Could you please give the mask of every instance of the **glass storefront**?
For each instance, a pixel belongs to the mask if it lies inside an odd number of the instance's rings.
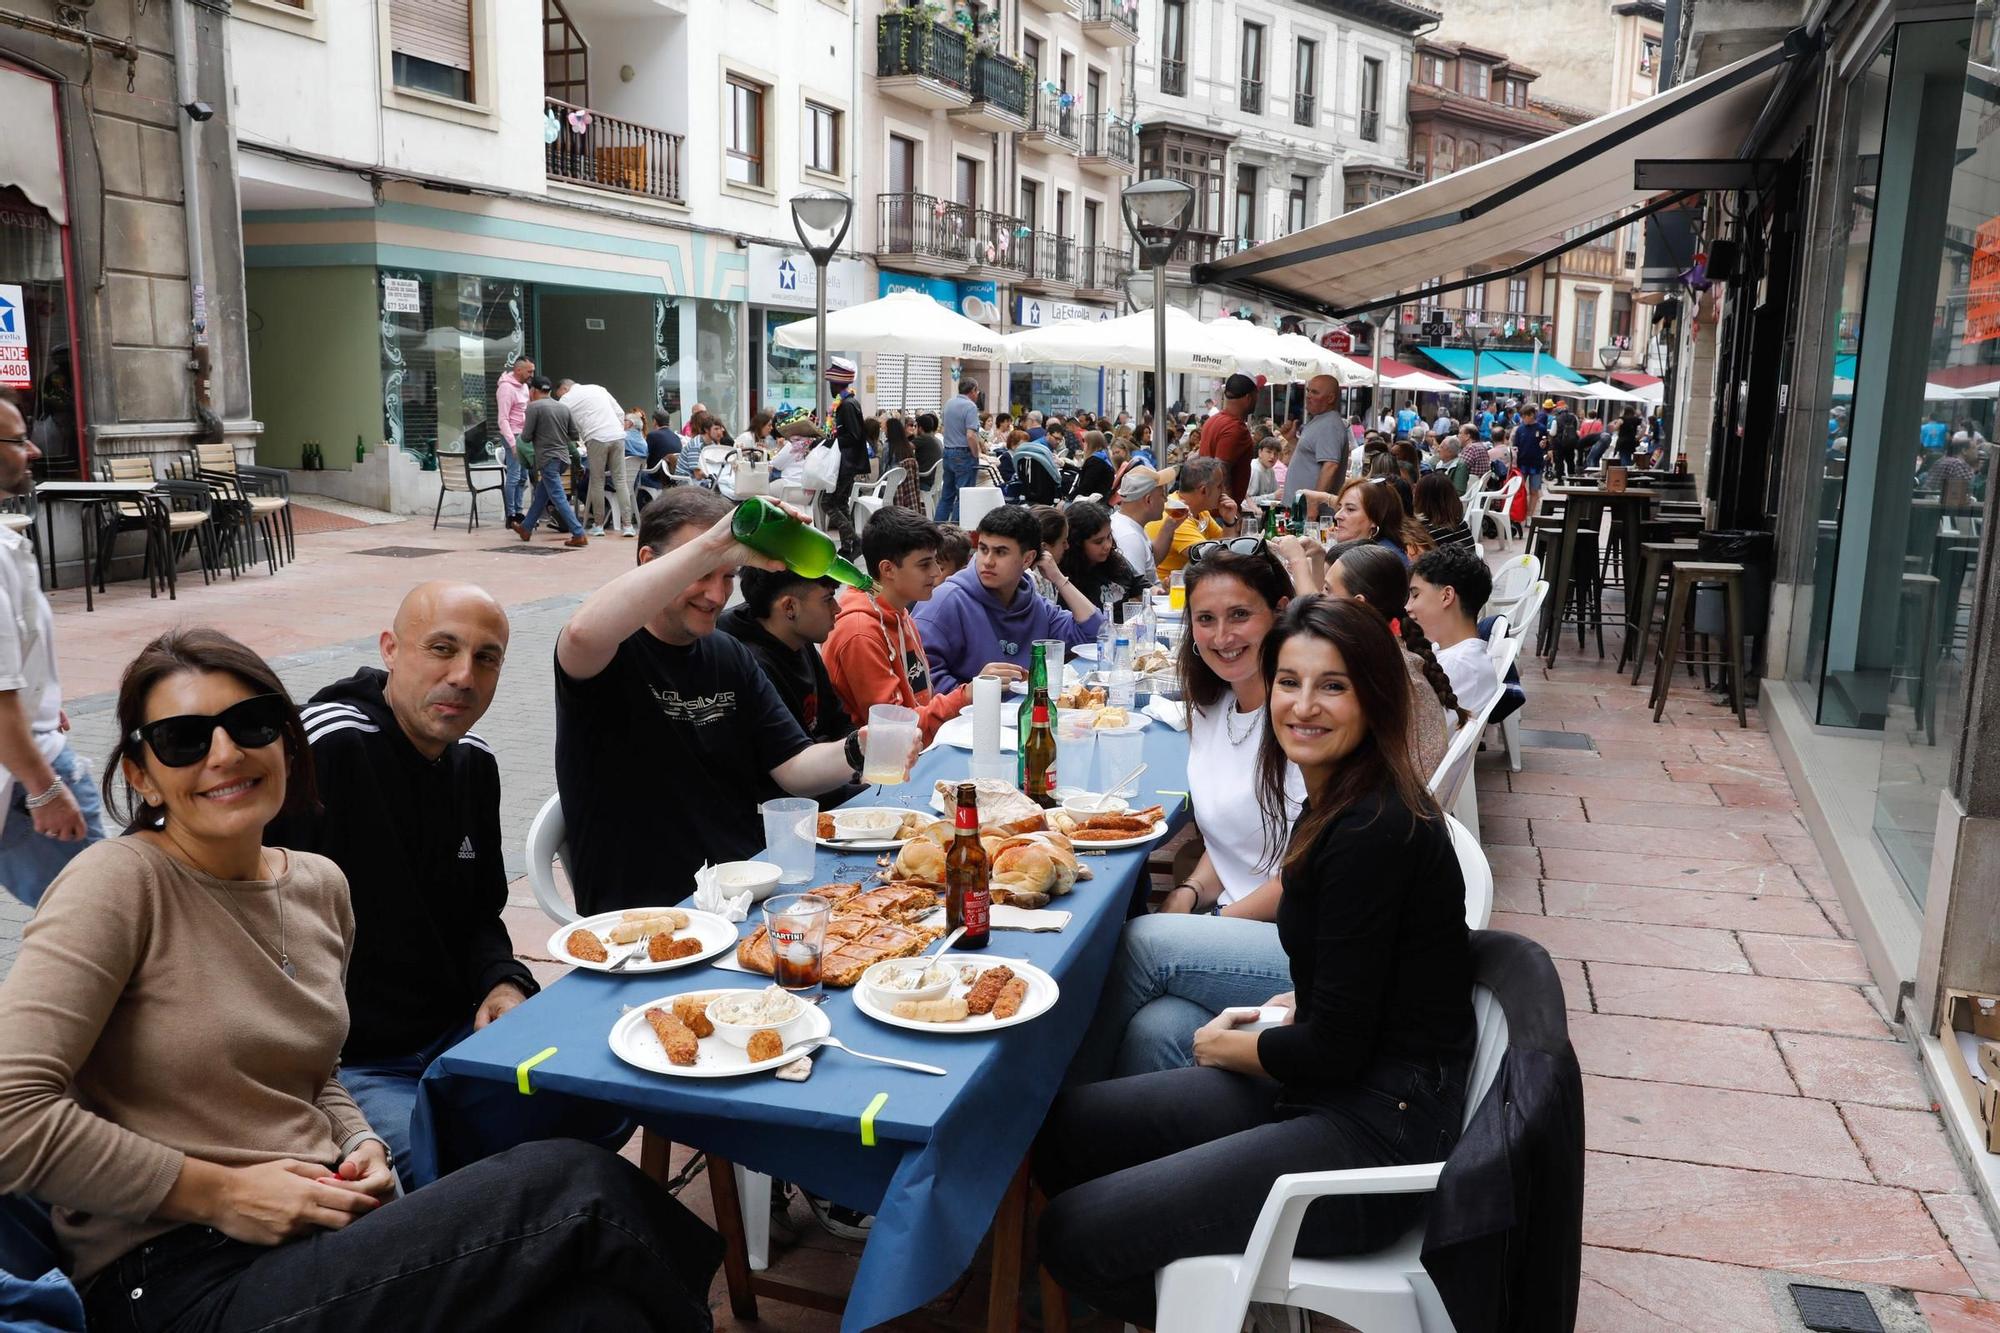
[[[498,378],[525,349],[527,293],[524,283],[456,273],[383,269],[377,274],[382,300],[379,331],[383,385],[383,439],[419,456],[462,451],[465,432],[491,418]]]

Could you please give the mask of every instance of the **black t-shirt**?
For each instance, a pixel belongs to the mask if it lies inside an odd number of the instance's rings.
[[[1534,422],[1525,421],[1515,428],[1512,441],[1516,450],[1518,463],[1524,469],[1540,469],[1544,467],[1545,459],[1544,441],[1546,437],[1546,431],[1538,420]]]
[[[684,647],[666,644],[642,628],[621,644],[612,662],[596,676],[578,681],[556,664],[556,770],[570,851],[565,863],[581,913],[679,902],[693,892],[693,874],[702,864],[754,857],[765,845],[758,804],[780,793],[769,773],[811,744],[747,647],[725,634],[712,634]]]

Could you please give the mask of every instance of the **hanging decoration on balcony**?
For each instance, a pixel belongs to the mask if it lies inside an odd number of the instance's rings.
[[[934,201],[932,209],[934,216],[939,217],[943,217],[946,212],[946,205],[943,200]]]
[[[566,118],[569,128],[576,134],[580,136],[586,134],[593,119],[592,114],[589,110],[582,108],[573,108],[567,113]]]
[[[991,242],[987,242],[984,247],[984,255],[986,262],[990,264],[994,262],[996,258],[996,246]]]
[[[544,144],[553,144],[559,136],[561,131],[561,123],[553,108],[545,109],[543,129]]]
[[[1016,226],[1013,234],[1016,238],[1023,239],[1029,237],[1032,233],[1032,229],[1026,225]]]
[[[1050,95],[1056,95],[1060,90],[1059,86],[1053,79],[1043,81],[1042,88],[1043,92]]]
[[[1075,99],[1073,94],[1068,92],[1062,92],[1057,101],[1062,110],[1068,110],[1072,108]]]

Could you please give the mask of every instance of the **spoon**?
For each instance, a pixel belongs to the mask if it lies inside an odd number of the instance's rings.
[[[1100,813],[1108,810],[1112,801],[1123,793],[1142,776],[1149,765],[1143,762],[1122,779],[1097,797],[1091,808]]]

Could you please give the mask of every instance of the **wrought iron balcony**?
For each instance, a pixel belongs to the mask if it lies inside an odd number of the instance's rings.
[[[1126,252],[1108,247],[1082,247],[1079,253],[1080,274],[1079,285],[1093,290],[1113,292],[1118,291],[1125,276],[1133,270],[1132,258]]]
[[[1023,136],[1023,145],[1047,150],[1062,148],[1073,151],[1077,148],[1083,113],[1072,94],[1041,88],[1032,97],[1029,125]]]
[[[1082,18],[1085,31],[1107,45],[1135,45],[1138,39],[1137,18],[1137,0],[1083,0]]]
[[[1021,283],[1033,283],[1045,289],[1074,287],[1080,280],[1080,269],[1075,241],[1052,232],[1036,231],[1027,238],[1027,270],[1018,278]]]
[[[898,10],[882,14],[878,20],[877,76],[884,80],[910,79],[936,85],[962,96],[953,97],[949,104],[960,104],[969,99],[972,77],[967,42],[959,31],[928,20],[920,11]]]
[[[1162,59],[1160,66],[1160,88],[1164,95],[1182,96],[1186,95],[1187,82],[1186,75],[1186,61],[1180,60]]]
[[[1025,273],[1029,266],[1030,237],[1020,235],[1019,219],[917,193],[879,194],[876,254],[892,257],[909,266],[939,272],[963,272],[972,268],[990,268],[1013,274]]]
[[[1359,112],[1359,131],[1361,139],[1375,143],[1380,140],[1381,112],[1377,109],[1364,109]]]
[[[1299,93],[1294,96],[1294,122],[1302,126],[1310,126],[1316,123],[1316,95],[1309,93]]]
[[[995,52],[980,50],[974,54],[971,72],[971,91],[975,103],[989,103],[996,109],[1025,122],[1028,116],[1029,92],[1029,72],[1025,66]]]
[[[1261,79],[1246,78],[1240,79],[1240,109],[1247,114],[1261,114],[1263,107],[1264,84]]]
[[[558,126],[556,138],[545,145],[545,172],[548,177],[677,203],[684,202],[681,168],[682,135],[610,116],[552,98],[545,98],[545,110],[555,116]]]

